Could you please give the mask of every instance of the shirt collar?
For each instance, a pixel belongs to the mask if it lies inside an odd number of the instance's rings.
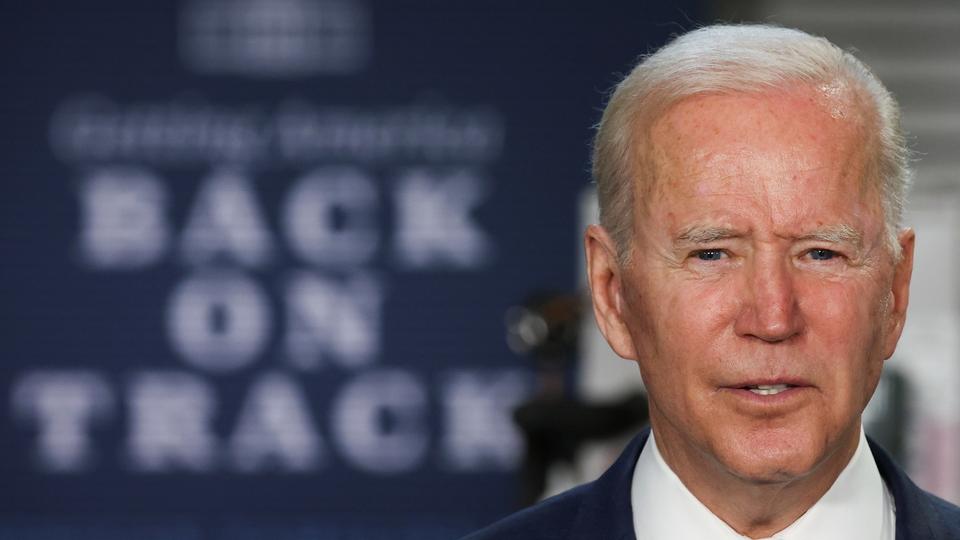
[[[894,535],[894,512],[892,498],[884,485],[861,428],[859,443],[854,455],[827,492],[807,512],[786,528],[770,537],[777,540],[847,540],[851,538],[876,539],[892,539]],[[722,540],[741,540],[745,538],[712,513],[692,494],[663,460],[651,431],[649,439],[639,456],[632,480],[631,501],[636,538],[695,540],[706,538]]]

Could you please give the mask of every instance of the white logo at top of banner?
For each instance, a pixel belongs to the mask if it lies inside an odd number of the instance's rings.
[[[194,0],[187,3],[181,13],[178,37],[180,54],[187,68],[202,74],[229,74],[268,78],[331,74],[338,75],[358,72],[366,66],[370,56],[371,35],[368,10],[363,3],[351,0]]]

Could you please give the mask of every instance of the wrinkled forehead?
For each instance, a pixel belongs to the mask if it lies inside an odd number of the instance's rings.
[[[844,179],[849,185],[837,185],[856,191],[864,196],[873,195],[879,186],[873,165],[872,119],[857,92],[839,82],[751,93],[707,93],[690,96],[673,103],[647,125],[642,136],[646,144],[640,145],[642,172],[638,177],[639,206],[645,206],[675,190],[704,190],[695,179],[710,179],[713,189],[723,189],[725,177],[731,182],[770,175],[801,190],[808,187],[805,183],[825,177]],[[741,182],[738,189],[750,189]],[[767,171],[754,169],[767,166]]]

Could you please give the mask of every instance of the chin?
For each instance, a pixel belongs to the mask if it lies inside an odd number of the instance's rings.
[[[715,454],[721,465],[731,474],[743,480],[760,484],[783,483],[807,476],[826,460],[828,456],[827,448],[821,443],[823,439],[797,429],[777,429],[754,432],[742,437],[726,441]]]
[[[743,463],[727,464],[727,470],[733,475],[744,481],[760,485],[773,484],[783,484],[807,476],[812,471],[813,467],[797,466],[797,462],[778,463],[762,462],[760,463]]]

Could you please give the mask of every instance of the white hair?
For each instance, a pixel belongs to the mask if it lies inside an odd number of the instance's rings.
[[[875,151],[869,172],[879,184],[888,246],[894,256],[899,257],[898,235],[907,191],[911,182],[910,155],[900,123],[900,114],[897,102],[870,69],[852,55],[825,39],[798,30],[766,25],[715,25],[701,28],[680,36],[639,63],[614,89],[598,125],[593,148],[593,176],[597,185],[601,223],[614,239],[622,262],[629,261],[637,185],[644,180],[638,155],[646,142],[641,140],[644,129],[671,105],[689,96],[704,93],[754,93],[799,84],[813,87],[839,84],[849,86],[860,98],[862,112],[867,116],[868,143]]]

